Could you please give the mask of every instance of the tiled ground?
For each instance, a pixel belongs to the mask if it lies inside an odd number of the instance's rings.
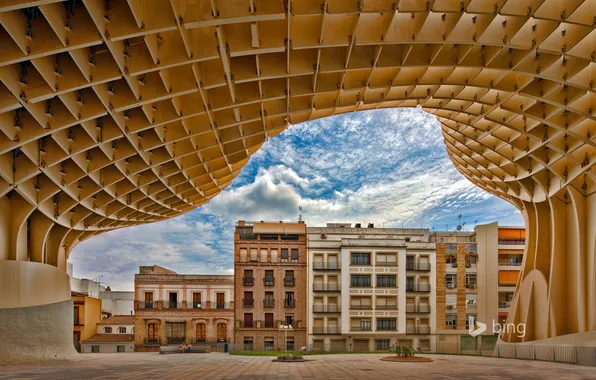
[[[432,355],[434,363],[399,363],[383,362],[378,359],[388,355],[365,354],[331,355],[309,356],[310,361],[305,363],[272,363],[273,357],[230,356],[222,353],[177,355],[161,355],[154,353],[131,353],[129,354],[82,354],[76,361],[60,361],[27,365],[0,366],[0,379],[124,379],[128,380],[141,379],[174,379],[181,380],[202,378],[209,379],[394,379],[402,378],[415,379],[445,378],[450,379],[493,379],[512,378],[535,379],[596,379],[596,368],[557,363],[478,357]]]

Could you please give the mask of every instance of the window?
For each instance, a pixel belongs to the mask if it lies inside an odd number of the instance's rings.
[[[118,329],[118,333],[122,334],[126,334],[127,329],[125,328],[127,327],[119,327]]]
[[[392,331],[396,330],[396,319],[394,318],[377,318],[377,330],[380,331]]]
[[[219,292],[217,293],[216,294],[216,308],[219,309],[224,309],[226,308],[225,299],[225,293],[221,293]]]
[[[446,286],[448,289],[452,289],[457,288],[457,275],[455,274],[446,274]]]
[[[295,347],[294,342],[294,337],[290,336],[288,336],[286,340],[286,347],[287,351],[294,351]]]
[[[202,294],[200,293],[193,293],[193,308],[201,308],[202,298]]]
[[[253,338],[251,337],[244,337],[244,350],[247,351],[252,351],[253,349]]]
[[[268,254],[268,250],[266,249],[261,249],[261,260],[259,261],[267,263],[265,262],[269,261],[267,259]]]
[[[285,272],[284,285],[287,286],[294,286],[295,284],[294,271],[292,270],[286,270]]]
[[[376,340],[376,350],[389,350],[390,340],[386,339],[382,339],[384,340]]]
[[[272,313],[265,313],[265,328],[274,328],[274,314]]]
[[[253,328],[253,314],[251,313],[245,313],[244,316],[244,328]]]
[[[351,265],[370,265],[370,253],[352,253],[351,256]]]
[[[286,326],[290,326],[295,327],[294,324],[294,316],[292,315],[286,315],[285,318],[285,324]]]
[[[100,351],[100,346],[98,345],[92,345],[92,353],[99,353]]]
[[[267,286],[273,286],[274,284],[274,274],[273,270],[265,270],[264,285]]]
[[[367,310],[372,309],[371,301],[371,297],[352,296],[350,302],[350,307],[351,309],[360,310]]]
[[[269,291],[267,292],[265,292],[264,305],[264,307],[269,308],[274,307],[274,293]]]
[[[247,286],[251,286],[255,284],[254,283],[253,270],[244,270],[243,285]]]
[[[74,326],[78,326],[79,324],[79,307],[74,307],[74,322],[73,320]]]
[[[382,253],[384,254],[378,253],[377,252],[376,259],[376,265],[379,266],[396,266],[397,264],[396,259],[396,255],[392,253],[390,254]]]
[[[370,331],[371,329],[371,320],[367,319],[360,321],[360,330],[363,331]]]
[[[254,306],[254,302],[253,293],[252,291],[245,291],[244,294],[243,305],[246,307],[250,307]]]
[[[166,322],[166,336],[168,344],[180,344],[185,341],[186,323],[184,322]]]
[[[377,275],[376,280],[376,286],[379,287],[396,287],[396,276],[394,275]]]
[[[117,352],[125,352],[125,346],[123,345],[117,345]]]
[[[466,288],[468,288],[472,289],[476,288],[476,283],[477,275],[475,274],[466,274],[465,280],[465,284]]]
[[[297,249],[292,248],[291,251],[291,257],[292,263],[298,263],[299,261],[299,250]]]
[[[285,295],[285,299],[284,306],[287,307],[295,307],[295,305],[294,292],[286,292]]]
[[[447,255],[446,258],[446,263],[449,264],[457,264],[457,261],[456,256],[452,255]]]
[[[287,263],[289,258],[289,249],[285,248],[282,248],[281,251],[281,262],[283,263]]]
[[[177,308],[177,292],[170,292],[169,295],[169,308]]]
[[[104,327],[104,333],[112,333],[112,328],[108,326],[109,327]]]
[[[351,286],[354,287],[371,287],[371,276],[369,275],[352,275],[351,278]]]
[[[157,343],[158,341],[158,327],[157,323],[150,323],[148,324],[147,333],[147,342],[152,343]]]
[[[251,248],[250,253],[250,261],[252,262],[256,262],[257,260],[257,249],[255,248]]]
[[[457,321],[457,315],[455,314],[447,314],[446,317],[446,324],[447,326],[451,326],[454,328],[455,328]]]
[[[144,307],[148,309],[154,308],[153,297],[153,293],[151,292],[145,292],[144,295],[145,300],[145,304]]]
[[[274,338],[272,337],[265,337],[264,342],[264,350],[267,351],[273,351],[274,349]]]

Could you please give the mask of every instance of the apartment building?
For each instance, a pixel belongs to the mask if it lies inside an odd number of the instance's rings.
[[[476,226],[475,231],[437,232],[431,236],[431,241],[436,242],[437,278],[436,286],[437,352],[456,353],[485,354],[493,351],[498,337],[492,330],[493,323],[502,324],[506,321],[509,305],[513,297],[523,257],[526,230],[522,227],[500,227],[495,223]],[[487,331],[477,337],[472,337],[469,333],[471,319],[487,324]]]
[[[140,266],[139,274],[135,274],[135,346],[137,351],[159,351],[159,345],[177,345],[190,342],[194,344],[216,346],[216,343],[233,342],[234,294],[234,277],[230,275],[179,274],[173,271],[157,266]]]
[[[238,221],[234,237],[234,272],[235,296],[238,301],[235,305],[235,323],[234,332],[237,350],[297,350],[306,345],[307,280],[306,227],[303,222],[294,223],[278,222],[252,222]]]
[[[429,240],[429,229],[410,229],[376,228],[371,224],[364,228],[359,224],[330,223],[325,227],[307,227],[308,243],[308,273],[309,281],[308,294],[310,306],[308,313],[309,345],[312,350],[329,351],[387,351],[391,345],[397,343],[428,351],[435,351],[434,331],[435,327],[434,289],[435,277],[435,247]]]

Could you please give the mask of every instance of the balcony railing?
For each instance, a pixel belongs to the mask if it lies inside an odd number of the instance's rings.
[[[137,309],[157,309],[157,302],[153,301],[136,301],[136,305]]]
[[[313,265],[313,269],[316,270],[340,270],[341,268],[341,263],[339,262],[314,262]]]
[[[264,299],[263,302],[264,307],[267,308],[273,308],[274,306],[274,299]]]
[[[372,310],[372,305],[352,305],[351,303],[350,308],[352,310]]]
[[[409,262],[411,263],[406,263],[406,270],[415,271],[430,271],[431,268],[430,263],[415,263]]]
[[[295,286],[295,278],[284,278],[284,286]]]
[[[254,277],[244,277],[243,280],[243,285],[246,286],[254,286]]]
[[[390,326],[377,326],[376,331],[397,331],[397,326],[393,326],[389,325]]]
[[[313,284],[313,291],[318,292],[339,292],[340,290],[340,285],[338,284]]]
[[[466,286],[465,287],[469,289],[476,289],[477,286],[476,283],[468,283],[464,285]]]
[[[381,282],[377,281],[376,286],[378,288],[393,288],[397,287],[397,283],[395,282],[388,282],[390,283],[385,282]]]
[[[275,282],[275,281],[274,277],[264,277],[263,281],[265,286],[274,286]]]
[[[341,306],[339,305],[332,304],[329,304],[325,305],[314,305],[312,306],[314,314],[315,313],[340,313],[341,311]]]
[[[254,299],[250,298],[252,299],[243,299],[243,306],[246,307],[253,307],[254,305]]]
[[[390,267],[394,267],[398,265],[396,261],[378,261],[374,264],[377,266]]]
[[[159,341],[156,337],[155,339],[145,339],[144,342],[145,345],[154,345],[159,344]]]
[[[371,325],[358,325],[354,326],[350,326],[350,331],[372,331],[372,329]]]
[[[429,284],[416,284],[418,285],[411,284],[407,284],[406,287],[406,291],[413,292],[430,292],[431,288],[431,285]]]
[[[406,333],[409,334],[422,334],[427,335],[425,334],[430,334],[430,326],[406,326]]]
[[[284,302],[284,307],[289,308],[294,308],[295,306],[295,300],[293,299],[285,299]]]
[[[163,301],[163,309],[182,309],[186,306],[184,302],[177,302],[167,301]]]
[[[406,305],[406,312],[417,313],[430,313],[431,309],[431,306],[427,304],[421,304],[417,305],[413,304],[408,304],[410,305]]]
[[[520,266],[523,264],[520,262],[512,262],[507,261],[503,262],[498,262],[498,266],[513,266],[518,267],[516,266]]]
[[[254,321],[241,321],[240,323],[240,327],[243,328],[254,328],[255,326],[255,325]]]
[[[525,245],[525,239],[499,239],[498,242],[499,245]]]
[[[374,307],[378,310],[397,310],[397,305],[377,305]]]
[[[313,327],[313,331],[312,333],[317,335],[334,334],[340,334],[340,330],[339,327],[333,326],[328,326],[324,327]]]

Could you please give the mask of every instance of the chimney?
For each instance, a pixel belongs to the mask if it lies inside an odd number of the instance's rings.
[[[368,226],[368,228],[374,228],[374,224],[373,223],[369,223]]]

